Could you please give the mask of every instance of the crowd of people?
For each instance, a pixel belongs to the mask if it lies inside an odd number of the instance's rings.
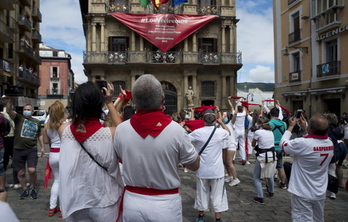
[[[240,97],[229,97],[230,110],[222,112],[218,106],[204,106],[192,108],[190,114],[185,110],[170,116],[165,114],[165,98],[161,83],[152,74],[146,74],[139,77],[134,83],[131,92],[120,88],[120,93],[117,99],[113,102],[114,86],[108,82],[104,87],[90,81],[82,84],[78,87],[73,98],[69,115],[61,101],[54,102],[49,109],[49,115],[42,130],[39,122],[33,118],[33,106],[29,104],[24,107],[22,115],[14,111],[11,98],[2,98],[3,113],[0,117],[0,128],[4,133],[6,124],[10,124],[9,132],[0,135],[0,203],[6,202],[5,171],[11,157],[14,180],[23,189],[19,198],[38,198],[37,185],[37,173],[38,153],[45,155],[45,144],[50,145],[49,156],[45,172],[44,187],[49,188],[49,178],[53,175],[49,203],[48,216],[51,217],[57,213],[68,222],[89,221],[182,221],[182,207],[179,189],[181,182],[177,167],[181,165],[187,170],[196,171],[196,195],[193,207],[198,211],[197,222],[204,222],[204,212],[211,206],[217,222],[222,221],[222,214],[229,206],[225,183],[232,187],[243,183],[238,177],[235,164],[239,157],[243,167],[251,164],[250,155],[256,155],[253,173],[255,196],[252,201],[258,204],[265,204],[263,186],[264,182],[268,197],[275,198],[275,178],[279,177],[279,187],[291,193],[291,209],[293,221],[324,221],[324,209],[326,193],[330,192],[330,198],[336,199],[337,190],[326,187],[336,178],[337,187],[344,187],[342,167],[347,156],[348,128],[348,118],[343,115],[339,119],[335,114],[315,115],[309,119],[304,112],[293,115],[283,114],[284,108],[276,101],[271,109],[262,104],[259,110],[248,111],[248,101]],[[285,154],[293,157],[291,163],[282,161]],[[29,173],[29,181],[25,180]],[[14,218],[15,214],[7,214]]]

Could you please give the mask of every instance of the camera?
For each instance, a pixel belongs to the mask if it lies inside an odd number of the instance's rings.
[[[107,88],[107,82],[104,80],[97,80],[98,87],[99,86],[102,90],[103,87]]]
[[[296,112],[296,118],[299,119],[301,118],[301,115],[303,111],[302,109],[298,109]]]

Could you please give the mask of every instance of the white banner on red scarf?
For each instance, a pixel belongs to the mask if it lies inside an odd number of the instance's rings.
[[[133,13],[108,13],[118,20],[133,30],[153,44],[161,50],[161,51],[166,52],[190,35],[199,29],[212,20],[218,16],[214,15],[189,15],[167,14],[155,14]]]

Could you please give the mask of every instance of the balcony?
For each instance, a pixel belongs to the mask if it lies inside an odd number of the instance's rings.
[[[38,76],[33,74],[33,73],[28,70],[22,70],[22,71],[20,70],[18,74],[18,76],[19,80],[23,81],[24,80],[26,82],[37,85],[39,86],[40,84],[40,80]]]
[[[301,70],[297,70],[299,71],[296,71],[289,73],[289,81],[292,82],[301,82]]]
[[[42,22],[42,15],[39,9],[37,8],[33,8],[32,13],[32,17],[34,21],[38,22]]]
[[[322,64],[317,65],[317,76],[318,78],[323,77],[331,76],[340,75],[340,61],[332,61],[334,62],[330,62]]]
[[[301,29],[297,29],[299,30],[296,30],[293,32],[289,34],[289,44],[292,44],[296,42],[301,40]]]
[[[31,5],[31,1],[29,0],[19,0],[21,2],[19,3],[23,3],[21,4],[25,6],[30,6]]]
[[[20,47],[18,53],[30,59],[38,64],[41,64],[41,58],[28,44],[25,40],[21,40]]]
[[[241,52],[231,53],[213,53],[193,52],[171,51],[164,52],[156,51],[124,51],[122,52],[84,52],[84,63],[119,64],[141,63],[156,64],[204,64],[209,65],[232,64],[242,64]]]
[[[37,43],[41,43],[42,41],[41,42],[42,39],[41,34],[38,32],[40,31],[34,30],[32,32],[32,40]]]
[[[18,2],[15,0],[1,0],[0,3],[0,8],[7,10],[14,10],[14,9],[13,5]]]
[[[8,27],[4,22],[0,21],[0,40],[3,42],[10,43],[14,43],[14,34],[13,30]]]
[[[219,11],[216,5],[211,5],[209,6],[202,6],[198,7],[198,14],[203,15],[218,15],[219,13]]]
[[[19,28],[20,26],[23,30],[27,31],[31,31],[31,23],[27,17],[23,15],[18,15],[18,22]]]
[[[108,6],[108,12],[114,12],[127,13],[131,10],[129,10],[129,6],[128,4],[116,3],[110,3]]]
[[[46,89],[46,94],[49,95],[60,95],[64,94],[64,90],[62,89],[57,88],[53,88],[51,89]]]

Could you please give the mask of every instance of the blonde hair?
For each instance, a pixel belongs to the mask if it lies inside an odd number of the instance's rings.
[[[58,130],[58,129],[62,124],[65,121],[66,117],[65,112],[65,108],[63,104],[58,100],[52,104],[49,108],[49,118],[48,123],[49,129],[53,129]]]
[[[272,126],[268,123],[269,121],[270,120],[266,117],[265,116],[261,116],[257,121],[261,126],[263,129],[268,130],[272,130]]]

